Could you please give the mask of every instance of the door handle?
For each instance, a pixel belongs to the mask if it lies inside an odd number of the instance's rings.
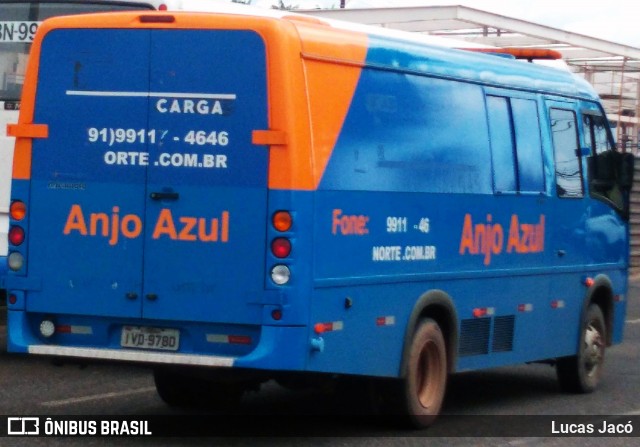
[[[179,193],[175,192],[152,192],[149,197],[153,200],[178,200],[179,198]]]

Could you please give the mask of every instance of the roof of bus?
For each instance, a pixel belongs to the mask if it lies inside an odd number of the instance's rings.
[[[356,63],[375,68],[394,70],[418,74],[425,74],[473,82],[500,88],[510,88],[596,100],[598,96],[594,89],[583,79],[566,70],[454,48],[442,44],[442,39],[435,40],[430,36],[341,21],[320,19],[284,11],[251,7],[245,5],[213,3],[209,4],[187,0],[181,0],[182,9],[198,9],[199,12],[171,11],[144,14],[170,14],[176,16],[176,22],[163,26],[180,27],[181,16],[188,16],[210,29],[212,13],[243,17],[259,17],[288,26],[294,25],[300,35],[303,53],[310,55],[305,50],[309,42],[321,40],[336,41],[335,34],[339,33],[344,40],[345,34],[366,35],[366,61],[343,61],[349,63]],[[50,19],[53,27],[82,27],[82,23],[90,23],[85,15],[82,22],[70,16]],[[313,45],[314,52],[320,48],[326,53],[315,55],[337,61],[341,60],[332,51],[332,45]],[[130,17],[132,13],[106,13],[113,16],[120,15],[122,27],[131,27]],[[356,39],[351,45],[360,45],[361,39]],[[340,45],[348,45],[345,41],[339,40]]]

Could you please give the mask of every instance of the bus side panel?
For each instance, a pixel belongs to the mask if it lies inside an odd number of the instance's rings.
[[[418,299],[431,290],[440,290],[453,297],[460,321],[456,329],[459,335],[456,370],[460,371],[522,363],[569,355],[575,352],[576,337],[566,336],[578,332],[580,311],[578,299],[562,308],[552,308],[550,304],[533,304],[545,292],[538,287],[545,279],[544,274],[514,277],[487,278],[477,274],[467,279],[421,282],[373,283],[368,285],[350,285],[316,288],[313,296],[311,322],[330,326],[324,333],[314,335],[323,339],[323,350],[310,352],[309,370],[393,377],[399,375],[402,349],[409,316]],[[491,315],[476,317],[476,309],[491,309]],[[556,328],[561,328],[561,337],[556,332]]]
[[[356,341],[364,344],[354,349],[365,352],[372,349],[384,358],[395,359],[400,352],[408,318],[418,298],[432,290],[441,290],[453,298],[460,321],[460,368],[496,366],[516,362],[539,360],[574,353],[575,341],[567,333],[577,333],[580,308],[585,291],[580,274],[554,273],[552,267],[546,267],[546,253],[507,253],[509,231],[523,238],[522,229],[511,223],[515,215],[523,225],[539,225],[540,213],[532,199],[527,209],[512,215],[515,198],[499,201],[487,196],[455,196],[460,206],[450,207],[451,197],[444,195],[430,195],[427,202],[420,194],[349,192],[318,192],[316,226],[316,275],[311,324],[342,321],[340,332],[325,335],[326,341],[344,335],[344,356]],[[494,230],[504,235],[503,249],[488,256],[459,251],[465,240],[466,215],[485,216],[491,213]],[[387,219],[391,216],[407,220],[410,232],[387,233]],[[564,282],[566,293],[560,297],[550,292],[550,283],[554,281]],[[423,233],[417,229],[422,219],[429,219],[429,233]],[[384,364],[384,374],[396,374],[397,364]],[[567,305],[553,308],[553,302],[562,298]],[[487,314],[476,317],[475,309],[480,309]],[[556,330],[566,335],[558,341]],[[358,224],[367,229],[358,234]],[[326,368],[331,368],[331,361],[327,360]],[[352,307],[347,307],[347,301],[353,301]],[[552,328],[548,321],[558,322]],[[319,354],[316,363],[321,362]]]
[[[610,274],[623,266],[624,225],[610,210],[589,203],[589,199],[561,199],[556,196],[549,122],[539,105],[546,174],[540,193],[494,195],[491,149],[482,87],[467,83],[364,68],[349,111],[317,192],[314,267],[315,289],[310,322],[330,329],[323,333],[324,351],[311,355],[310,369],[367,374],[367,362],[350,357],[349,352],[360,352],[376,360],[372,374],[396,375],[408,316],[419,297],[436,288],[452,296],[460,319],[459,369],[470,369],[540,360],[575,354],[582,307],[587,291],[584,285],[585,272]],[[591,253],[586,240],[601,231],[613,238],[602,253]],[[593,226],[611,219],[600,231]]]
[[[331,330],[321,334],[324,344],[323,352],[312,352],[308,368],[315,370],[353,374],[368,374],[394,377],[398,374],[401,350],[410,313],[418,299],[431,290],[441,290],[453,298],[459,318],[459,346],[456,370],[461,371],[551,359],[576,354],[584,298],[587,290],[583,283],[585,276],[582,272],[554,272],[550,269],[536,273],[519,270],[495,272],[492,276],[483,271],[447,272],[431,275],[432,280],[419,280],[429,275],[406,278],[394,276],[356,276],[349,278],[317,280],[312,303],[311,324],[331,323]],[[614,303],[613,343],[621,342],[625,301]],[[620,272],[606,271],[615,284],[622,284]],[[476,316],[479,309],[492,315]],[[347,254],[333,254],[338,259]]]

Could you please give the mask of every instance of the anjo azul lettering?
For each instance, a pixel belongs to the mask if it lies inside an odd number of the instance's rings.
[[[102,212],[85,214],[79,204],[72,205],[63,230],[64,235],[78,234],[82,236],[101,237],[107,238],[109,245],[116,245],[121,238],[134,239],[140,236],[143,230],[143,221],[141,217],[135,214],[129,214],[121,215],[119,206],[113,206],[110,214]],[[160,212],[153,227],[152,239],[168,238],[172,240],[199,242],[220,242],[225,243],[229,241],[229,230],[230,212],[222,211],[221,216],[212,218],[184,216],[174,217],[171,210],[164,208]]]
[[[486,217],[486,223],[473,223],[471,214],[465,214],[459,250],[459,254],[484,255],[484,265],[490,265],[492,255],[501,255],[505,249],[505,232],[501,223],[493,223],[493,217],[490,213]],[[538,223],[521,223],[518,215],[512,214],[506,244],[506,252],[519,254],[540,253],[544,251],[545,226],[545,215],[540,215]]]

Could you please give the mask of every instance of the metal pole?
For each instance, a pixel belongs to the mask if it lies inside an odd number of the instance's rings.
[[[624,84],[624,80],[627,58],[625,57],[622,64],[620,75],[619,99],[618,104],[618,118],[617,137],[618,143],[621,147],[621,152],[626,153],[626,138],[623,138],[622,110],[622,97],[624,92],[623,88]],[[626,135],[626,128],[625,131],[625,137]]]

